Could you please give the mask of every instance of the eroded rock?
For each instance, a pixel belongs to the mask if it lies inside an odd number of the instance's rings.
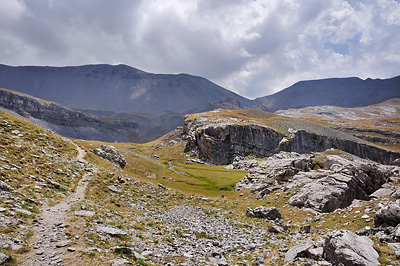
[[[246,214],[247,216],[255,218],[266,218],[270,220],[281,219],[281,215],[278,210],[274,207],[266,208],[268,207],[259,206],[261,207],[257,207],[254,209],[247,209]]]
[[[379,255],[373,247],[373,241],[366,237],[359,236],[350,231],[341,229],[341,230],[335,231],[329,234],[325,240],[324,247],[324,257],[336,265],[353,266],[375,266],[379,265],[378,259]]]
[[[383,225],[397,226],[400,222],[400,200],[396,200],[395,202],[391,203],[386,206],[382,207],[375,215],[374,220],[376,228],[377,227]]]
[[[311,257],[309,250],[315,248],[316,246],[315,242],[314,242],[310,240],[306,241],[289,249],[285,255],[285,261],[289,261],[290,262],[294,261],[297,257]]]
[[[122,168],[124,168],[126,164],[126,161],[123,155],[114,147],[110,145],[101,145],[101,147],[96,149],[92,150],[93,153],[117,165]]]

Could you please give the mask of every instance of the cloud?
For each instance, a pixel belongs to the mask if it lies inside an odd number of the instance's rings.
[[[400,2],[395,0],[367,0],[363,1],[349,0],[306,0],[302,1],[288,0],[195,0],[191,1],[175,0],[138,0],[134,1],[80,0],[59,1],[55,0],[1,0],[0,5],[0,63],[15,65],[77,65],[95,63],[127,64],[150,72],[161,73],[187,73],[203,76],[229,89],[248,97],[256,97],[273,93],[300,80],[309,79],[352,76],[382,78],[399,75],[400,61]]]

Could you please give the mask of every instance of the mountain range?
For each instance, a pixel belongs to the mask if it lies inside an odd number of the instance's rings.
[[[362,80],[358,78],[339,78],[305,81],[299,82],[277,93],[252,100],[248,99],[226,89],[204,78],[185,74],[153,74],[125,65],[92,65],[61,67],[35,66],[24,66],[16,67],[4,65],[0,65],[0,88],[22,93],[66,107],[71,111],[76,111],[96,116],[97,121],[120,121],[119,123],[135,124],[134,130],[136,134],[132,134],[132,128],[123,134],[114,134],[109,130],[104,139],[98,133],[74,133],[85,139],[94,139],[113,141],[129,141],[142,142],[151,140],[171,131],[178,126],[182,125],[184,115],[194,113],[208,111],[220,108],[229,109],[241,109],[254,108],[271,112],[293,108],[298,108],[310,106],[331,105],[342,107],[354,107],[365,106],[379,103],[388,99],[400,97],[400,76],[388,79],[372,79]],[[58,130],[56,126],[56,133],[72,132],[73,129]],[[7,102],[3,99],[1,106],[7,108]],[[96,123],[101,127],[110,128],[110,124],[105,125]],[[20,108],[14,104],[13,108],[21,112]]]

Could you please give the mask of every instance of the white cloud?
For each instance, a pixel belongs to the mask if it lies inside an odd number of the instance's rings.
[[[363,77],[388,77],[399,75],[400,61],[400,2],[395,0],[367,0],[363,1],[349,0],[306,0],[302,1],[288,0],[195,0],[191,1],[177,0],[142,0],[132,1],[116,0],[111,2],[106,0],[33,1],[1,0],[0,5],[0,63],[15,65],[76,65],[92,63],[124,63],[150,72],[163,73],[178,73],[182,72],[203,76],[245,96],[256,97],[275,92],[300,80],[333,77],[358,76]]]

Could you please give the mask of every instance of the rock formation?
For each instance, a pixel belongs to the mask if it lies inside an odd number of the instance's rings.
[[[358,156],[362,158],[368,158],[375,161],[386,164],[390,164],[395,160],[400,158],[400,153],[377,147],[347,134],[325,127],[303,121],[275,116],[271,114],[257,112],[254,116],[245,116],[247,111],[239,112],[229,111],[234,116],[226,116],[222,110],[207,113],[191,115],[185,117],[184,126],[184,132],[188,137],[188,147],[198,152],[200,156],[216,164],[227,164],[232,162],[235,156],[252,154],[258,156],[270,156],[281,151],[304,153],[319,152],[332,148],[339,149]],[[266,118],[261,119],[257,118],[262,115]]]
[[[67,137],[86,139],[102,140],[111,142],[118,141],[126,141],[141,140],[138,131],[139,125],[131,121],[98,117],[67,108],[53,102],[46,101],[26,95],[3,89],[0,89],[0,106],[12,112],[19,114],[25,119],[35,123],[46,129]]]
[[[122,168],[124,168],[126,164],[126,161],[123,155],[114,147],[110,145],[101,145],[101,147],[96,149],[92,150],[93,153],[121,167]]]
[[[352,232],[347,230],[338,230],[328,235],[325,241],[324,246],[324,257],[335,265],[354,266],[376,266],[380,264],[378,261],[379,254],[377,252],[373,247],[373,243],[370,239],[366,237],[362,237],[358,236]]]

